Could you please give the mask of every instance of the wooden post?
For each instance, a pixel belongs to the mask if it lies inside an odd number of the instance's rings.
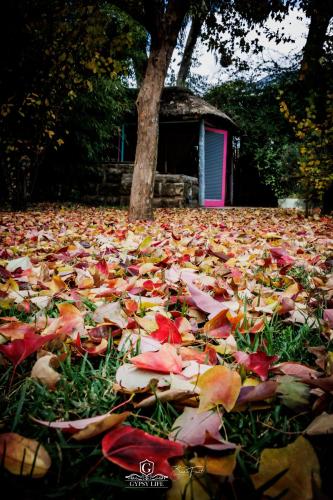
[[[125,141],[125,126],[123,123],[121,131],[121,162],[125,161],[124,160]]]
[[[205,127],[204,120],[200,120],[199,139],[199,206],[204,206],[205,194]]]

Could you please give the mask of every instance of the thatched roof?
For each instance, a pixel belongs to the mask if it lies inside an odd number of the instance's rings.
[[[185,88],[173,86],[174,87],[165,87],[162,94],[160,112],[160,121],[182,121],[206,119],[208,121],[210,120],[215,125],[227,126],[234,129],[239,129],[238,125],[226,114],[200,97],[193,94],[193,92]],[[136,96],[138,91],[137,89],[129,89],[130,94]]]
[[[165,87],[162,94],[160,113],[161,120],[182,119],[187,120],[191,119],[212,118],[216,121],[223,122],[228,122],[230,126],[237,127],[237,125],[229,116],[200,97],[193,94],[190,90],[179,87]]]

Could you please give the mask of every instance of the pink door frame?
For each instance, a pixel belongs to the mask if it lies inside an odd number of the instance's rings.
[[[205,131],[213,132],[224,135],[223,154],[223,158],[221,167],[222,169],[222,181],[221,200],[210,200],[204,199],[204,207],[225,207],[226,183],[227,157],[227,149],[228,135],[228,131],[220,129],[205,127]]]

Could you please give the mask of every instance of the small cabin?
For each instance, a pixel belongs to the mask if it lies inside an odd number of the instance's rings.
[[[231,117],[194,94],[190,90],[177,87],[166,87],[163,91],[160,109],[159,141],[156,182],[165,181],[170,183],[177,175],[177,184],[182,179],[189,184],[189,179],[193,178],[193,184],[198,186],[194,193],[194,199],[190,200],[184,195],[183,205],[197,205],[207,207],[223,207],[233,204],[233,174],[239,141],[237,139],[238,127]],[[137,130],[136,121],[132,115],[123,125],[119,142],[118,163],[130,164],[134,162],[135,154]]]

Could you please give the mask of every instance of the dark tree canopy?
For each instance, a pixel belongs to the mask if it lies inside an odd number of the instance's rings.
[[[193,40],[189,42],[187,62],[185,64],[185,74],[188,69],[189,61],[195,44],[195,40],[200,34],[210,49],[219,50],[221,65],[230,65],[236,45],[246,52],[251,51],[251,44],[245,40],[246,34],[256,26],[260,27],[270,14],[277,20],[282,20],[283,16],[288,10],[292,2],[274,1],[266,0],[252,5],[250,10],[248,0],[220,1],[201,1],[185,0],[181,2],[174,0],[164,1],[160,0],[148,1],[119,0],[111,2],[122,9],[146,29],[150,37],[149,57],[147,63],[145,75],[142,82],[137,101],[138,117],[138,137],[129,214],[130,220],[143,219],[149,219],[153,217],[152,210],[153,189],[157,155],[158,135],[158,118],[161,94],[173,51],[186,17],[192,16],[193,21],[197,18],[205,21],[205,32],[199,33],[198,26],[193,36]],[[254,40],[252,49],[260,50],[258,40]],[[277,35],[279,39],[283,39],[283,35]],[[230,38],[225,41],[226,33]]]

